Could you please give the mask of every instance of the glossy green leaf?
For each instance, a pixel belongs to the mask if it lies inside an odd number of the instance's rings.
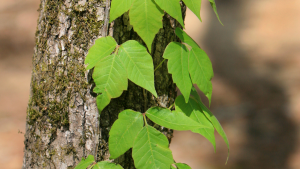
[[[124,110],[119,114],[119,118],[115,121],[109,133],[110,137],[109,138],[109,151],[111,156],[109,158],[114,159],[118,157],[123,154],[132,147],[133,147],[134,140],[137,135],[144,125],[143,116],[140,112],[136,112],[131,110]]]
[[[187,116],[182,112],[176,111],[171,112],[171,110],[158,107],[154,107],[147,110],[146,115],[147,117],[157,124],[165,127],[168,128],[176,130],[192,130],[202,128],[207,128],[209,127],[200,124],[193,120]]]
[[[166,48],[164,54],[163,53],[163,58],[168,59],[168,72],[173,75],[172,76],[174,83],[176,83],[181,92],[185,98],[185,99],[187,103],[190,95],[192,84],[189,74],[188,65],[189,50],[185,47],[187,46],[181,44],[177,42],[171,42]]]
[[[129,15],[130,19],[130,23],[139,36],[141,37],[146,44],[150,52],[151,52],[151,48],[153,40],[156,34],[158,33],[159,29],[163,27],[162,22],[162,18],[164,14],[163,10],[161,10],[157,4],[155,4],[154,0],[135,0],[130,10]]]
[[[175,34],[179,37],[182,42],[187,44],[193,48],[200,48],[198,44],[185,32],[180,28],[178,26],[175,31]]]
[[[132,154],[134,161],[135,167],[138,169],[170,169],[170,167],[173,162],[173,158],[171,150],[169,148],[169,142],[165,135],[158,131],[154,128],[148,125],[146,125],[139,133],[136,138],[134,144],[132,152]]]
[[[210,3],[219,21],[223,26],[223,23],[221,21],[217,12],[217,9],[216,4],[214,0],[209,0]]]
[[[183,0],[183,1],[190,10],[198,17],[200,21],[202,21],[200,15],[201,4],[201,0]]]
[[[184,26],[183,20],[182,18],[181,7],[179,1],[181,0],[155,0],[156,4],[162,9],[167,12],[170,16],[176,19],[182,26],[183,28]]]
[[[175,165],[176,165],[178,169],[191,169],[191,167],[186,164],[182,163],[175,163]]]
[[[123,65],[119,58],[119,57],[114,54],[115,55],[111,55],[107,56],[97,63],[94,70],[93,77],[96,87],[94,88],[94,92],[97,93],[103,93],[104,96],[102,96],[97,99],[97,103],[101,103],[98,107],[100,111],[107,105],[108,99],[112,98],[116,98],[120,96],[122,94],[123,90],[126,90],[128,85],[127,75],[126,70]],[[103,103],[98,102],[103,99]]]
[[[85,160],[83,157],[79,164],[74,168],[76,169],[85,169],[92,164],[95,160],[94,161],[94,156],[92,155],[88,155],[88,156]]]
[[[182,95],[181,95],[177,97],[175,101],[175,107],[176,111],[184,112],[184,113],[192,119],[196,121],[200,124],[208,127],[206,128],[200,128],[192,130],[192,132],[199,133],[211,142],[214,148],[214,150],[216,149],[216,145],[214,133],[214,127],[210,120],[208,119],[202,111],[201,107],[200,106],[194,99],[190,98],[188,103],[185,103],[184,99]]]
[[[140,86],[151,92],[157,98],[157,94],[154,85],[154,74],[153,61],[151,56],[147,51],[145,47],[138,42],[133,40],[131,40],[124,43],[120,46],[118,54],[124,65],[127,70],[128,77],[131,81]]]
[[[225,132],[224,131],[221,125],[217,119],[205,105],[201,102],[199,104],[207,118],[211,121],[217,131],[221,136],[224,140],[228,148],[228,156],[226,162],[227,163],[229,156],[230,147],[229,146],[229,142]]]
[[[132,5],[132,4],[134,0],[113,0],[111,1],[110,18],[110,22],[111,22],[120,16],[124,13],[128,11]]]
[[[206,53],[201,49],[199,48],[192,48],[190,52],[189,59],[189,73],[190,73],[193,84],[197,84],[197,85],[201,91],[205,94],[209,101],[209,106],[211,102],[212,89],[212,85],[211,80],[214,75],[211,61],[210,60]]]
[[[109,55],[113,52],[117,45],[116,41],[110,36],[106,36],[108,37],[103,37],[96,40],[94,45],[89,49],[87,57],[85,59],[85,64],[89,64],[88,65],[86,69],[88,70],[93,68],[100,60]]]
[[[101,161],[94,165],[93,169],[122,169],[124,168],[119,165],[120,164],[111,163],[107,161]]]

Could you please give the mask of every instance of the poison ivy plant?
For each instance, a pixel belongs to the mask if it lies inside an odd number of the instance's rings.
[[[188,130],[202,135],[211,142],[216,151],[216,143],[214,133],[215,128],[224,140],[228,148],[228,154],[227,161],[229,156],[229,143],[225,132],[216,118],[202,102],[193,84],[197,85],[211,103],[213,70],[212,65],[208,56],[190,36],[180,28],[176,28],[175,33],[183,43],[171,42],[164,51],[163,58],[168,60],[168,71],[172,76],[173,81],[183,94],[175,99],[175,103],[168,108],[156,107],[152,107],[143,113],[128,109],[121,112],[109,131],[109,145],[110,159],[116,159],[126,152],[131,148],[135,167],[138,169],[190,169],[189,165],[182,163],[176,163],[173,159],[171,150],[169,148],[169,142],[165,135],[160,132],[153,127],[147,124],[147,118],[159,126],[176,130]],[[179,22],[183,28],[184,24],[181,11],[181,2],[178,0],[112,0],[110,14],[110,23],[125,12],[129,11],[130,24],[145,43],[148,49],[138,42],[133,40],[126,41],[125,43],[118,45],[114,39],[110,36],[99,38],[90,49],[86,58],[87,70],[94,68],[92,76],[95,84],[94,92],[98,95],[96,100],[99,111],[100,112],[110,103],[111,99],[119,97],[125,89],[127,90],[129,80],[148,91],[155,97],[157,97],[157,93],[154,86],[154,72],[153,61],[150,54],[153,40],[158,31],[162,28],[162,19],[164,11]],[[86,159],[82,159],[75,169],[85,169],[88,167],[94,169],[122,169],[121,166],[107,161],[95,162],[94,157],[90,155]],[[201,21],[200,13],[201,0],[182,0]],[[214,0],[209,0],[214,11],[219,18]],[[171,109],[175,106],[175,110]],[[158,67],[162,65],[163,61]]]

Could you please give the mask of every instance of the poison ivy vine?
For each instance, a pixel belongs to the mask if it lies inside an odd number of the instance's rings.
[[[168,71],[172,76],[173,80],[182,93],[182,95],[177,97],[174,104],[170,108],[154,107],[148,109],[145,113],[137,112],[133,110],[125,110],[119,113],[118,119],[114,122],[109,133],[109,143],[110,159],[115,159],[131,148],[135,167],[138,169],[155,169],[159,168],[166,169],[174,168],[183,169],[191,169],[188,165],[181,163],[175,163],[166,136],[151,126],[147,124],[147,118],[159,125],[174,130],[190,130],[195,133],[199,133],[210,141],[216,151],[216,143],[214,133],[214,129],[218,132],[224,140],[228,148],[228,157],[229,155],[229,143],[225,133],[217,119],[202,102],[193,85],[194,83],[203,92],[211,104],[212,86],[211,80],[214,75],[211,62],[205,51],[201,49],[193,39],[180,28],[176,28],[175,33],[183,43],[171,42],[164,51],[163,58],[168,60]],[[94,68],[93,77],[95,84],[94,92],[98,94],[97,99],[97,105],[100,112],[110,103],[111,99],[119,97],[128,86],[128,79],[139,86],[147,90],[157,97],[157,95],[154,85],[154,70],[152,58],[147,49],[151,52],[151,46],[154,38],[162,26],[162,18],[165,12],[175,19],[184,27],[181,11],[180,0],[111,0],[110,21],[111,22],[129,10],[130,23],[133,28],[146,44],[147,48],[135,40],[130,40],[120,45],[110,36],[99,38],[90,49],[86,58],[87,70]],[[123,168],[119,165],[114,164],[107,161],[95,162],[94,157],[90,155],[84,159],[74,169],[98,168],[121,169]],[[201,20],[200,14],[201,0],[182,0],[191,11]],[[214,0],[208,0],[221,24]],[[171,109],[175,106],[175,110]]]

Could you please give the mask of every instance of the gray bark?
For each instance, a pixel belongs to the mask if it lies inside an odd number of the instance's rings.
[[[91,77],[92,71],[85,71],[84,60],[90,47],[94,44],[95,40],[107,34],[113,36],[119,44],[131,39],[135,39],[143,43],[129,24],[127,13],[111,24],[107,24],[109,4],[101,0],[41,0],[40,13],[36,35],[36,45],[34,49],[30,99],[28,105],[24,155],[23,168],[55,168],[59,169],[74,168],[81,159],[92,153],[98,161],[108,160],[109,156],[108,147],[108,134],[111,126],[117,118],[118,113],[125,109],[132,109],[137,111],[144,112],[150,107],[158,105],[165,107],[173,103],[176,95],[175,86],[169,73],[168,75],[166,61],[155,73],[155,85],[159,98],[155,98],[150,93],[130,82],[128,89],[118,98],[112,100],[108,107],[103,110],[100,118],[95,100],[96,94],[92,92],[94,86]],[[174,28],[180,25],[165,14],[163,23],[164,27],[157,35],[152,46],[152,54],[155,68],[163,60],[162,56],[164,49],[169,42],[178,40],[174,32]],[[120,163],[124,168],[134,168],[130,150],[114,162]],[[160,128],[171,140],[172,131]]]

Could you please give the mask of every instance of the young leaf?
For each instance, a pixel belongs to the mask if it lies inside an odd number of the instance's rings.
[[[118,54],[124,65],[127,70],[128,77],[131,81],[140,86],[151,92],[157,98],[157,94],[154,85],[154,71],[152,58],[147,51],[145,47],[138,42],[133,40],[131,40],[124,43],[120,46]]]
[[[95,94],[96,93],[103,93],[104,96],[102,96],[98,98],[98,103],[100,100],[104,100],[104,103],[99,103],[102,105],[98,106],[100,111],[107,105],[108,99],[109,98],[114,98],[119,97],[122,93],[122,91],[127,89],[128,83],[126,70],[123,65],[119,58],[115,54],[104,57],[100,62],[98,62],[94,69],[93,78],[96,85],[94,89]]]
[[[130,19],[130,23],[139,36],[141,37],[146,44],[149,50],[150,53],[153,40],[160,28],[162,28],[162,18],[164,14],[164,12],[155,4],[154,0],[135,0],[130,10],[129,15]]]
[[[111,163],[107,161],[100,161],[102,162],[98,162],[98,163],[94,165],[93,169],[123,169],[123,167],[122,167],[118,164]]]
[[[143,117],[141,113],[130,110],[124,110],[119,114],[119,118],[115,121],[109,133],[110,137],[109,138],[109,151],[111,156],[109,158],[114,159],[118,157],[123,154],[132,147],[133,147],[134,139],[142,128],[143,128],[144,123],[143,121]]]
[[[201,4],[201,0],[183,0],[183,1],[190,10],[198,17],[201,22],[202,22],[200,15]]]
[[[201,91],[205,94],[209,101],[209,106],[211,102],[212,89],[212,85],[211,80],[214,75],[213,72],[212,64],[209,58],[205,52],[202,49],[198,48],[192,48],[190,52],[189,59],[189,73],[190,73],[193,84],[197,84],[197,85]]]
[[[223,23],[221,21],[217,12],[216,4],[214,0],[209,0],[210,3],[219,21],[223,26]]]
[[[74,168],[76,169],[85,169],[92,164],[95,160],[94,161],[94,156],[92,155],[88,155],[88,156],[86,159],[82,158],[81,162]]]
[[[192,130],[200,128],[207,128],[209,127],[200,124],[188,117],[183,113],[178,111],[175,111],[171,112],[171,110],[158,107],[155,107],[148,109],[146,113],[147,117],[157,124],[158,124],[165,127],[176,130]]]
[[[191,167],[186,164],[182,163],[175,163],[175,165],[176,165],[178,169],[191,169]]]
[[[205,105],[201,102],[199,102],[199,104],[207,118],[211,121],[217,131],[221,136],[224,140],[228,148],[228,154],[226,162],[227,163],[229,156],[229,149],[230,151],[229,143],[228,139],[221,125],[217,119]]]
[[[189,96],[191,91],[192,83],[189,75],[188,66],[188,62],[189,52],[185,45],[183,45],[177,42],[171,42],[166,48],[164,54],[163,53],[163,58],[168,59],[168,72],[173,75],[172,76],[174,83],[176,83],[181,92],[185,98],[186,102],[188,102]]]
[[[183,20],[182,18],[181,7],[179,1],[181,0],[155,0],[156,4],[162,9],[167,12],[170,16],[176,19],[182,26],[183,28],[184,26]]]
[[[129,10],[134,0],[112,0],[111,2],[110,17],[110,21],[109,21],[110,23],[121,15]]]
[[[88,65],[86,69],[88,70],[93,68],[100,60],[109,55],[113,52],[117,45],[117,44],[113,37],[109,36],[105,37],[103,37],[96,40],[94,45],[89,49],[87,57],[85,59],[85,64],[89,64]]]
[[[177,97],[175,101],[175,110],[183,112],[192,119],[205,126],[207,126],[207,128],[200,128],[192,130],[192,132],[201,134],[203,136],[211,142],[214,148],[215,151],[216,149],[216,145],[214,133],[214,127],[212,123],[210,121],[205,115],[202,111],[201,107],[199,105],[194,99],[190,98],[188,103],[185,103],[182,95],[181,95]]]
[[[175,34],[179,37],[182,42],[187,44],[193,48],[200,48],[198,44],[185,32],[180,28],[178,26],[175,31]]]
[[[136,138],[133,147],[132,154],[134,161],[135,167],[138,169],[170,169],[170,167],[173,162],[173,158],[171,150],[169,148],[169,142],[165,135],[164,135],[158,131],[154,128],[148,125],[146,125],[139,133]]]

